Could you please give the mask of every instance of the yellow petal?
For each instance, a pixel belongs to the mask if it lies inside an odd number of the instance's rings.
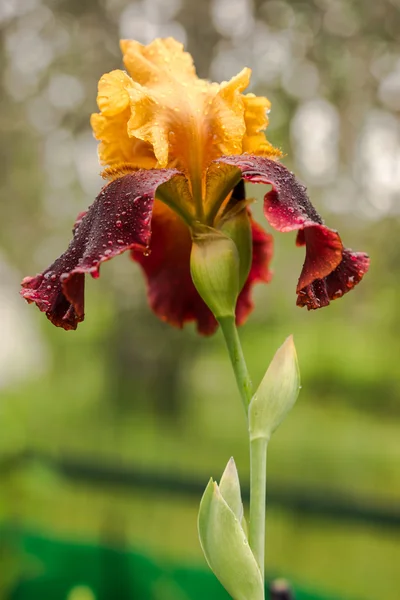
[[[273,158],[281,156],[280,150],[273,147],[267,140],[263,131],[267,128],[268,122],[268,114],[271,105],[269,100],[264,97],[258,97],[253,94],[246,94],[243,98],[245,108],[244,117],[246,128],[246,132],[243,138],[243,143],[242,148],[244,153],[259,154]]]
[[[148,143],[152,146],[159,167],[164,168],[168,165],[168,119],[164,119],[166,115],[160,112],[157,99],[142,86],[136,85],[130,91],[131,115],[127,125],[128,129],[128,134]]]
[[[281,157],[282,153],[280,149],[274,147],[266,138],[264,133],[260,132],[259,134],[249,136],[245,135],[243,139],[243,153],[253,154],[260,155],[268,157],[272,159]]]
[[[129,95],[127,89],[133,84],[132,79],[123,71],[119,70],[115,70],[102,76],[98,85],[98,90],[97,103],[100,110],[104,115],[110,116],[118,114],[128,107],[129,103]]]
[[[128,137],[127,124],[131,112],[129,107],[120,113],[111,117],[96,113],[91,115],[91,124],[95,137],[101,142],[98,149],[100,163],[105,166],[112,166],[114,167],[125,164],[130,164],[137,168],[154,168],[157,162],[151,146],[136,138]]]
[[[160,85],[167,82],[171,79],[182,81],[193,80],[197,79],[192,57],[189,53],[184,52],[183,45],[172,38],[156,39],[146,46],[132,40],[122,40],[120,43],[124,63],[128,71],[137,83],[150,87],[153,85]]]
[[[209,116],[210,123],[213,134],[212,147],[213,158],[218,156],[241,153],[243,137],[246,131],[246,126],[244,118],[245,108],[242,92],[249,84],[250,80],[251,70],[246,68],[228,82],[222,83],[212,103]]]
[[[247,134],[251,135],[265,129],[268,124],[268,115],[271,105],[270,101],[264,97],[258,97],[253,94],[248,94],[243,96],[243,100],[245,108],[244,116],[246,125]]]

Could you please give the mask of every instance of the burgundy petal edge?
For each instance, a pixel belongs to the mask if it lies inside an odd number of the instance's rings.
[[[168,181],[175,176],[184,176],[175,169],[154,170],[139,170],[112,181],[104,187],[86,213],[79,214],[73,230],[73,237],[66,251],[42,273],[32,277],[25,277],[22,282],[21,295],[30,303],[34,302],[53,324],[68,330],[74,330],[84,318],[84,277],[87,272],[95,278],[99,277],[99,268],[102,263],[128,250],[136,249],[144,252],[149,245],[151,237],[151,220],[155,193],[158,186]]]
[[[353,252],[349,249],[344,249],[342,261],[335,270],[323,279],[317,279],[308,285],[298,291],[297,305],[301,307],[306,306],[308,310],[314,310],[329,305],[331,301],[341,297],[345,294],[353,289],[361,280],[364,275],[368,270],[370,262],[368,255],[360,252]]]
[[[348,249],[344,248],[338,232],[325,226],[321,217],[309,200],[305,188],[288,169],[281,164],[265,157],[245,154],[218,158],[215,162],[224,162],[240,169],[244,179],[252,183],[270,184],[273,188],[264,196],[264,213],[271,226],[281,232],[298,231],[296,243],[299,246],[306,245],[306,256],[297,286],[298,305],[313,309],[328,305],[329,301],[337,298],[349,291],[360,281],[369,268],[369,259],[366,253],[355,253]]]

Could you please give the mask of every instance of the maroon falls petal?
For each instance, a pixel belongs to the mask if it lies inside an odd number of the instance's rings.
[[[364,275],[368,270],[370,262],[368,255],[364,253],[357,252],[353,252],[349,249],[344,249],[341,263],[326,277],[322,279],[316,279],[310,284],[298,290],[297,306],[307,306],[308,310],[316,309],[325,306],[329,305],[330,301],[339,298],[349,291],[360,282]]]
[[[80,213],[73,229],[73,237],[67,249],[48,269],[34,277],[27,277],[23,280],[21,294],[28,302],[35,302],[39,309],[44,312],[52,323],[67,330],[76,328],[78,323],[84,319],[84,275],[89,272],[94,278],[98,278],[100,264],[128,250],[134,249],[144,251],[150,245],[151,231],[151,220],[155,193],[158,186],[170,180],[173,176],[182,175],[174,169],[162,169],[158,170],[140,170],[117,179],[105,186],[86,213]]]
[[[310,309],[325,306],[333,299],[339,297],[354,287],[362,278],[369,266],[369,260],[366,254],[353,252],[344,248],[338,232],[325,226],[321,217],[309,200],[305,188],[288,169],[278,162],[261,156],[245,155],[222,157],[215,162],[224,162],[240,169],[244,179],[252,183],[270,184],[273,188],[264,196],[264,213],[271,226],[281,232],[298,231],[296,243],[299,246],[306,245],[306,254],[304,264],[299,279],[297,289],[299,306],[306,306]]]

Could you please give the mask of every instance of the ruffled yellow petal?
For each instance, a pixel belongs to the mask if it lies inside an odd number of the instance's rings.
[[[154,168],[157,163],[152,147],[139,139],[128,136],[127,127],[127,123],[131,113],[129,107],[120,113],[111,117],[100,114],[91,114],[91,124],[95,137],[101,142],[98,148],[98,152],[100,163],[104,166],[117,167],[121,165],[127,164],[131,165],[135,168]]]
[[[102,114],[108,116],[112,116],[118,114],[128,107],[129,103],[129,94],[127,90],[133,84],[132,79],[123,71],[119,70],[115,70],[102,76],[99,81],[98,88],[97,104]]]
[[[274,147],[266,138],[264,133],[260,132],[259,134],[249,136],[245,135],[243,139],[243,153],[253,154],[265,156],[272,159],[281,157],[282,153],[280,149]]]
[[[128,123],[131,116],[129,89],[136,84],[124,71],[116,70],[102,76],[99,82],[97,102],[101,111],[100,115],[96,113],[91,115],[91,124],[95,137],[101,142],[98,149],[100,163],[105,166],[113,167],[112,172],[128,164],[135,168],[154,168],[157,163],[152,146],[135,137],[128,134]]]
[[[208,116],[210,128],[212,132],[211,147],[210,151],[215,157],[223,155],[237,154],[242,152],[242,141],[246,131],[246,126],[244,117],[245,111],[244,97],[241,92],[248,87],[250,81],[251,69],[245,68],[228,82],[222,83],[212,102]]]
[[[172,80],[187,82],[191,80],[197,81],[196,72],[191,55],[183,50],[183,45],[172,38],[156,39],[146,46],[132,40],[122,40],[120,43],[124,63],[129,73],[136,82],[147,87],[162,85]]]
[[[247,94],[243,96],[243,101],[245,109],[244,115],[246,126],[247,134],[251,135],[267,128],[268,122],[268,115],[271,105],[270,101],[265,97],[258,97],[253,94]]]
[[[258,97],[253,94],[248,94],[242,97],[245,108],[244,117],[246,128],[246,132],[243,138],[243,152],[254,154],[259,154],[273,158],[281,156],[280,150],[273,147],[267,140],[263,132],[268,127],[268,115],[271,105],[269,100],[264,97]]]
[[[130,90],[131,114],[127,127],[129,135],[137,138],[151,145],[158,162],[158,166],[165,168],[168,164],[169,151],[168,133],[169,123],[164,110],[160,112],[157,98],[140,85],[137,85]]]

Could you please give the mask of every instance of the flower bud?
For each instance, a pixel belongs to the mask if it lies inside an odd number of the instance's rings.
[[[237,248],[239,257],[239,292],[241,291],[248,277],[252,260],[252,237],[250,220],[246,205],[238,212],[236,210],[234,214],[228,214],[220,221],[219,230],[229,237],[235,244]]]
[[[200,542],[206,559],[213,572],[234,600],[264,600],[264,588],[261,574],[254,556],[250,548],[245,534],[238,518],[223,497],[218,484],[210,480],[201,501],[198,519],[198,527]]]
[[[193,241],[190,262],[191,274],[193,282],[200,295],[217,319],[235,315],[236,303],[239,291],[239,257],[235,243],[226,235],[214,229],[208,227],[193,234]]]
[[[297,398],[300,387],[300,377],[296,352],[292,336],[290,336],[278,350],[275,355],[260,385],[251,401],[248,414],[249,422],[250,439],[263,438],[269,439],[270,435],[274,432],[293,406]]]
[[[243,515],[243,506],[241,496],[239,477],[234,459],[231,457],[222,475],[219,486],[219,489],[224,499],[235,515],[241,522]]]

